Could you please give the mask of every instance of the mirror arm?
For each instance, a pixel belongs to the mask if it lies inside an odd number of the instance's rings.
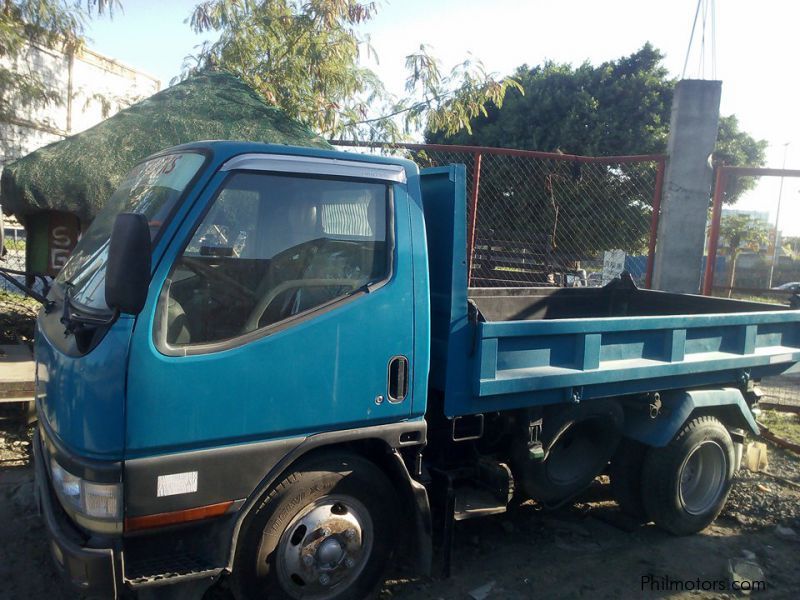
[[[110,316],[106,317],[96,317],[78,314],[72,311],[69,289],[65,290],[64,299],[63,312],[60,321],[65,328],[64,335],[74,334],[87,327],[97,327],[110,326],[119,317],[119,310],[115,308]]]

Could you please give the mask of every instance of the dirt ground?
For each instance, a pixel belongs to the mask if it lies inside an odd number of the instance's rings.
[[[796,567],[800,551],[800,457],[769,446],[770,475],[741,471],[725,512],[710,528],[698,535],[678,539],[650,526],[639,527],[626,520],[607,498],[607,486],[599,483],[588,500],[555,512],[546,512],[526,503],[505,515],[457,524],[451,578],[391,579],[380,592],[380,600],[419,599],[493,600],[535,598],[631,598],[643,596],[655,598],[735,598],[741,594],[729,591],[686,591],[692,586],[730,585],[729,560],[748,558],[762,567],[767,590],[753,592],[756,598],[796,598],[800,589],[800,570]],[[0,598],[45,598],[55,600],[78,598],[67,591],[51,566],[42,523],[33,510],[32,469],[29,460],[29,432],[0,421]],[[215,600],[228,597],[223,588],[212,594]]]

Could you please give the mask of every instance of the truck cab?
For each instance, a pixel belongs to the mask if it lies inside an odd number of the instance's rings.
[[[417,167],[408,161],[255,144],[215,143],[182,146],[144,161],[129,174],[85,235],[53,286],[50,305],[39,316],[36,346],[40,462],[51,523],[59,516],[72,533],[56,535],[56,560],[79,587],[101,582],[105,588],[149,583],[152,553],[167,538],[205,547],[174,559],[191,565],[190,574],[212,575],[232,559],[232,533],[249,499],[293,456],[307,455],[316,445],[378,444],[386,454],[424,444],[429,330],[428,276]],[[115,243],[127,233],[113,228],[120,213],[130,216],[144,239],[120,264]],[[135,294],[140,306],[119,310]],[[129,294],[133,281],[146,282]],[[173,564],[162,568],[186,575]]]

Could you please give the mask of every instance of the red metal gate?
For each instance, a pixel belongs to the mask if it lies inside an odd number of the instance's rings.
[[[780,242],[779,235],[779,223],[758,225],[768,229],[769,239],[765,253],[762,248],[751,248],[753,254],[761,258],[764,268],[759,269],[756,278],[746,281],[744,285],[729,285],[735,283],[736,261],[729,255],[722,256],[720,247],[723,203],[728,189],[738,177],[800,177],[800,170],[717,165],[716,169],[711,219],[708,236],[708,249],[701,293],[705,295],[719,294],[729,296],[733,295],[773,301],[787,301],[794,292],[790,290],[780,291],[772,288],[789,280],[795,281],[800,279],[800,264],[783,265],[779,259]],[[727,282],[722,280],[721,275],[727,275]],[[730,249],[726,247],[726,253],[730,254]]]

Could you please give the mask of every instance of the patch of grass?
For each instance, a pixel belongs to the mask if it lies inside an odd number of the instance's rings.
[[[19,293],[14,293],[2,290],[0,290],[0,301],[4,306],[4,308],[14,310],[14,306],[18,307],[18,311],[28,312],[31,310],[38,311],[40,304],[34,299]]]
[[[26,240],[22,239],[18,239],[16,242],[12,239],[4,239],[4,247],[10,251],[16,250],[19,251],[24,251],[26,247]]]
[[[796,443],[800,443],[800,415],[774,410],[764,410],[758,420],[765,425],[768,429],[776,435],[785,439]]]

